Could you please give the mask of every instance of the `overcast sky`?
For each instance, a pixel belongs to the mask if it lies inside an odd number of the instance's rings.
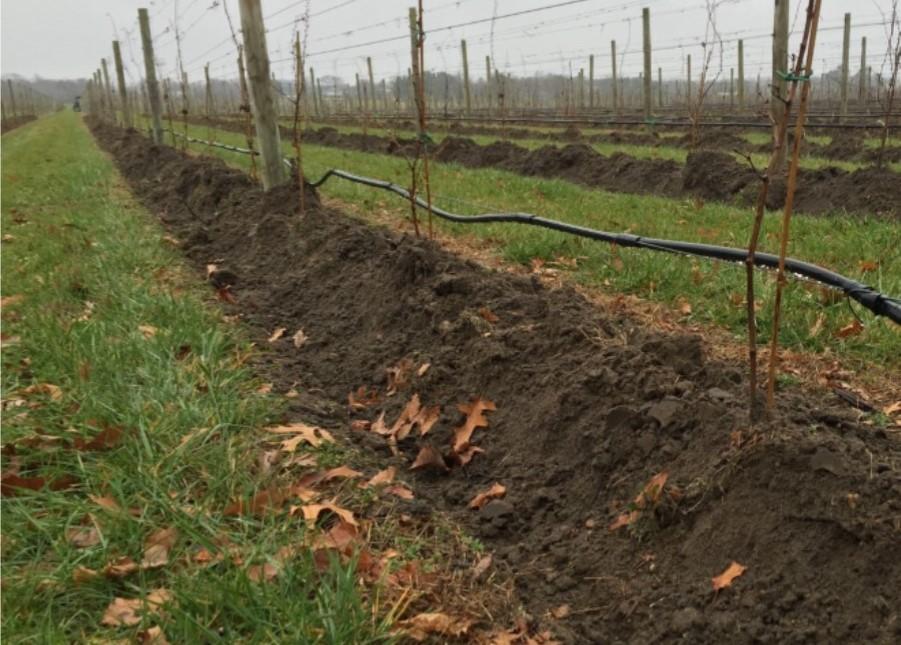
[[[685,54],[699,61],[705,33],[705,0],[425,0],[426,66],[431,70],[457,72],[461,69],[460,38],[467,38],[472,77],[485,77],[485,55],[492,55],[497,67],[518,76],[587,68],[587,55],[595,54],[598,79],[610,74],[610,41],[616,39],[624,75],[637,74],[641,67],[641,8],[650,7],[654,48],[653,68],[662,67],[665,78],[683,77]],[[2,30],[2,72],[50,78],[89,77],[102,57],[111,57],[111,41],[117,36],[122,42],[128,77],[135,82],[142,77],[140,37],[137,28],[137,7],[149,7],[161,74],[174,75],[178,63],[174,24],[181,31],[183,64],[192,80],[202,75],[203,64],[209,61],[213,77],[231,77],[235,75],[234,52],[222,3],[226,1],[238,27],[237,0],[3,0],[0,19]],[[306,47],[309,62],[320,76],[333,73],[352,80],[354,72],[365,73],[367,55],[372,57],[376,79],[406,72],[409,62],[407,10],[412,0],[262,0],[272,67],[280,78],[291,78],[290,44],[297,19],[309,12]],[[817,72],[840,65],[843,12],[852,12],[851,73],[860,66],[860,37],[868,37],[869,63],[876,74],[885,59],[886,33],[881,12],[888,12],[891,0],[827,0],[824,5],[817,48]],[[769,74],[773,0],[728,0],[719,8],[717,26],[725,41],[724,68],[735,65],[736,38],[745,38],[746,78]],[[792,23],[797,31],[803,27],[803,17],[794,18],[801,0],[792,0]],[[542,8],[547,9],[507,18],[505,14]],[[486,21],[466,26],[456,25],[479,20]]]

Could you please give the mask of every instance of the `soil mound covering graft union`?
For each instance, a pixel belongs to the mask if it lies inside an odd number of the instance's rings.
[[[277,389],[320,390],[335,403],[333,411],[298,409],[404,471],[417,492],[407,512],[424,523],[434,511],[448,512],[485,544],[499,570],[513,576],[520,599],[535,619],[546,621],[564,642],[896,642],[901,636],[901,455],[895,438],[858,422],[853,411],[824,401],[824,395],[792,388],[780,393],[775,421],[750,434],[745,421],[743,367],[707,360],[699,337],[656,333],[613,311],[599,311],[569,288],[551,289],[536,278],[491,271],[445,252],[435,244],[375,228],[315,204],[302,216],[295,214],[296,186],[265,196],[244,175],[215,160],[185,158],[138,135],[95,124],[96,138],[110,151],[138,197],[180,240],[199,273],[212,260],[238,275],[234,306],[262,342],[277,327],[305,330],[305,345],[267,350],[258,366]],[[410,472],[410,463],[425,444],[446,455],[455,430],[466,418],[457,408],[478,396],[496,403],[472,438],[479,451],[467,466]],[[351,419],[392,422],[415,393],[425,406],[440,405],[440,420],[424,438],[412,432],[393,456],[382,436],[350,428]],[[406,387],[389,398],[386,370],[406,358],[430,369],[410,374]],[[348,394],[361,386],[377,388],[380,401],[360,412],[347,409]],[[497,481],[507,487],[507,495],[473,511],[467,502]],[[711,581],[735,560],[747,569],[726,588],[715,592]],[[620,516],[624,527],[608,528]]]

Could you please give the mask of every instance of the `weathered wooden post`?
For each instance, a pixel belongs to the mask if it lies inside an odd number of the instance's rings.
[[[861,40],[861,59],[859,75],[858,99],[861,103],[866,102],[867,94],[867,70],[866,57],[867,39],[864,35]]]
[[[650,21],[650,12],[648,7],[642,8],[643,34],[643,54],[644,60],[643,85],[644,119],[650,119],[652,112],[652,97],[651,44]]]
[[[617,115],[619,112],[618,89],[617,76],[616,49],[616,41],[611,39],[611,54],[612,76],[612,108]]]
[[[112,43],[119,96],[122,112],[122,122],[124,127],[132,127],[133,125],[127,91],[119,41],[115,40]]]
[[[743,109],[745,105],[745,98],[744,87],[745,83],[744,70],[744,53],[743,40],[739,38],[738,43],[738,103],[739,109]]]
[[[471,93],[469,73],[468,58],[466,41],[464,38],[461,42],[461,48],[463,68],[464,98],[465,96],[465,112],[467,116],[471,116]]]
[[[579,89],[579,109],[583,110],[585,106],[584,78],[584,68],[580,68],[578,77]]]
[[[773,137],[775,141],[779,131],[779,125],[785,117],[785,99],[786,83],[783,77],[789,70],[788,65],[789,0],[775,0],[774,25],[772,48],[772,65],[770,103],[770,113],[773,126]],[[782,168],[785,163],[788,146],[777,146],[779,150],[779,157],[774,167]]]
[[[368,97],[369,101],[369,111],[373,114],[377,112],[376,94],[372,61],[371,57],[367,57],[367,63],[369,83],[368,89],[369,89]]]
[[[692,73],[691,54],[688,54],[686,58],[686,83],[687,81],[686,102],[688,107],[691,108],[692,98]]]
[[[355,85],[357,97],[358,107],[360,114],[363,115],[365,111],[364,108],[363,98],[360,80],[359,73],[355,73]]]
[[[658,67],[658,81],[657,85],[658,91],[658,105],[661,109],[664,103],[663,94],[662,68],[663,67]]]
[[[209,63],[206,63],[204,67],[205,87],[205,111],[208,122],[212,118],[213,112],[213,96],[211,82],[209,72]]]
[[[589,109],[593,111],[594,105],[594,66],[595,62],[593,53],[589,57]]]
[[[840,116],[847,116],[848,92],[849,70],[850,37],[851,17],[851,13],[844,13],[844,20],[842,59],[840,97]]]
[[[11,115],[14,119],[17,115],[17,112],[15,94],[13,83],[11,79],[7,79],[7,85],[10,99]]]
[[[151,116],[151,123],[153,140],[158,144],[163,144],[162,109],[162,104],[160,96],[160,89],[157,81],[152,38],[150,27],[148,11],[146,8],[139,8],[138,14],[142,44],[145,68],[145,80]]]
[[[489,115],[491,114],[493,104],[491,86],[492,80],[490,56],[486,55],[485,59],[486,67],[486,87],[485,91],[486,101],[486,108]]]
[[[734,68],[730,68],[729,91],[729,96],[730,108],[734,108]]]
[[[270,80],[270,68],[260,0],[239,0],[244,47],[244,53],[250,90],[250,96],[255,128],[261,154],[261,174],[264,190],[268,190],[285,182],[287,178],[282,159],[279,130]]]
[[[112,94],[107,62],[106,58],[101,59],[102,67],[102,72],[104,87],[106,109],[108,110],[108,116],[114,120],[116,120],[115,105],[112,99]]]
[[[311,92],[312,94],[312,100],[314,112],[317,118],[320,116],[321,110],[321,92],[317,97],[317,89],[318,87],[313,67],[310,67],[309,72]]]

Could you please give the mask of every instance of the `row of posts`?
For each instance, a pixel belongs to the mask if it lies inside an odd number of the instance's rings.
[[[5,83],[0,84],[0,118],[5,127],[9,120],[13,120],[23,117],[35,117],[40,113],[55,109],[57,105],[56,101],[34,90],[29,83],[18,83],[8,78]]]

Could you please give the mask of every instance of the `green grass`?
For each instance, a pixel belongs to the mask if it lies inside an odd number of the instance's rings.
[[[584,188],[563,180],[538,179],[490,169],[474,170],[448,164],[432,164],[431,177],[436,204],[460,213],[523,211],[604,230],[741,247],[747,244],[752,216],[752,209],[710,202],[699,209],[691,201],[612,193]],[[743,267],[689,259],[641,250],[616,250],[607,245],[537,228],[499,224],[470,227],[438,221],[441,229],[490,241],[508,260],[527,264],[532,258],[577,257],[581,259],[573,277],[584,283],[673,305],[686,302],[692,306],[691,320],[722,325],[741,338],[745,332]],[[901,263],[897,242],[897,224],[874,218],[854,218],[839,213],[826,217],[795,216],[789,255],[827,267],[867,283],[888,294],[901,295]],[[787,288],[780,343],[791,348],[839,354],[848,358],[889,366],[901,351],[901,336],[897,326],[885,319],[875,317],[854,305],[866,325],[863,333],[842,338],[837,332],[855,319],[846,301],[826,298],[818,287],[791,279]],[[410,174],[402,158],[308,145],[304,147],[305,171],[314,178],[332,166],[406,185]],[[380,209],[405,218],[409,207],[400,199],[377,190],[333,179],[321,189],[325,194],[360,206],[364,210]],[[772,273],[758,272],[760,340],[768,339],[775,283]],[[766,218],[761,251],[777,252],[779,213],[770,213]],[[247,157],[213,149],[231,164],[247,168]],[[241,135],[218,131],[217,139],[240,144]],[[861,262],[878,262],[877,270],[864,273]],[[194,128],[195,136],[203,136],[203,128]],[[290,155],[290,146],[285,142],[285,155]]]
[[[303,519],[274,515],[258,518],[224,517],[223,510],[235,498],[248,497],[265,484],[256,467],[261,427],[280,416],[279,402],[256,392],[260,384],[242,363],[249,349],[239,329],[226,323],[203,289],[180,266],[179,254],[162,240],[163,231],[123,190],[110,160],[97,149],[78,116],[66,110],[3,136],[2,221],[4,237],[2,271],[4,296],[22,295],[21,303],[3,306],[3,475],[19,461],[23,476],[76,477],[76,487],[56,492],[23,490],[2,499],[2,627],[6,643],[112,642],[158,624],[172,643],[251,642],[369,642],[385,640],[388,628],[371,610],[350,566],[336,564],[317,574],[308,555],[299,554],[270,584],[250,581],[245,565],[266,562],[282,547],[301,545],[305,535]],[[147,535],[162,527],[177,527],[179,536],[165,567],[140,571],[119,580],[102,577],[75,585],[72,575],[79,566],[98,570],[115,557],[128,556],[140,562]],[[139,626],[112,628],[99,624],[106,607],[116,597],[139,598],[155,588],[167,588],[174,595],[163,616],[147,615]],[[104,425],[123,429],[122,440],[106,452],[18,443],[12,456],[9,445],[38,434],[60,440],[94,436]],[[209,567],[195,563],[192,557],[201,546],[215,552],[226,539],[245,564],[226,559]],[[84,524],[99,526],[99,543],[78,549],[67,538],[67,530]],[[25,394],[25,388],[44,382],[60,387],[58,401],[45,394]],[[124,511],[111,513],[89,497],[112,496]],[[147,336],[139,326],[152,325],[157,333]]]

